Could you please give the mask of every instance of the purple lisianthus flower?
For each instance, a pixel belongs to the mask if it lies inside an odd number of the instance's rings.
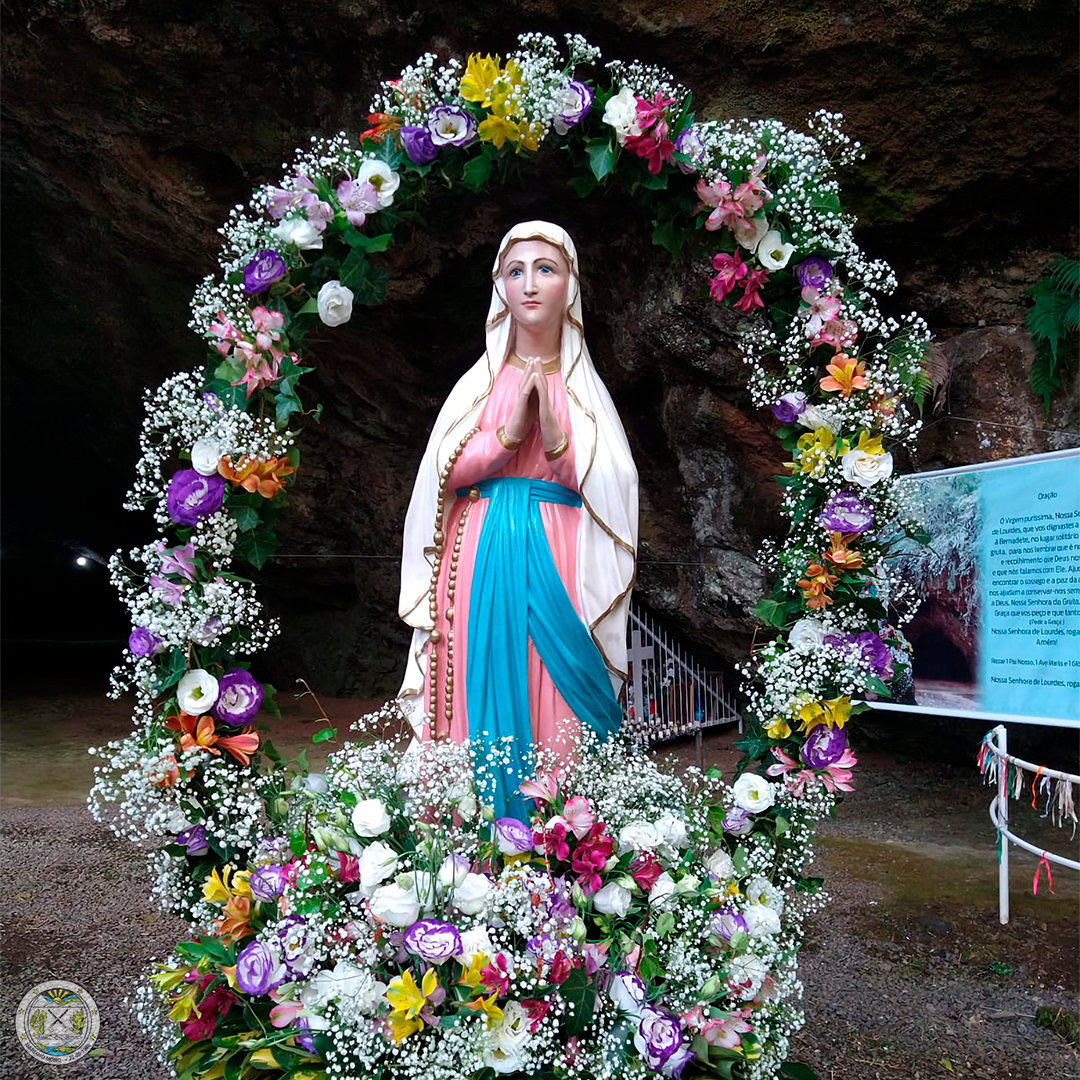
[[[399,132],[402,144],[411,161],[417,165],[425,165],[433,161],[437,155],[438,149],[432,140],[429,129],[425,127],[406,125],[401,128]]]
[[[149,585],[164,603],[175,606],[182,602],[184,587],[157,574],[152,574],[149,578]]]
[[[193,640],[198,644],[204,645],[209,645],[221,632],[223,628],[223,623],[217,616],[211,616],[196,627],[192,635]]]
[[[819,256],[811,256],[795,268],[801,288],[811,287],[820,289],[833,277],[833,267],[827,260]]]
[[[184,845],[188,855],[196,857],[206,854],[209,849],[204,825],[198,824],[178,834],[175,843]]]
[[[868,631],[858,634],[831,634],[824,637],[824,644],[843,652],[855,652],[861,661],[868,666],[872,674],[885,681],[893,677],[892,655],[888,647],[877,634]]]
[[[777,420],[784,424],[793,424],[805,410],[808,402],[807,395],[800,391],[793,391],[783,395],[769,406]]]
[[[316,958],[310,953],[314,943],[305,919],[299,915],[290,915],[280,921],[277,926],[274,945],[280,952],[283,963],[289,975],[296,979],[305,978],[311,972]]]
[[[162,649],[162,640],[143,627],[135,627],[130,634],[128,641],[128,648],[135,655],[141,657],[147,657],[155,655]]]
[[[494,822],[498,849],[503,855],[518,855],[532,850],[534,841],[530,828],[518,819],[510,817],[497,818]]]
[[[677,162],[679,169],[685,174],[691,174],[698,171],[697,166],[705,159],[704,147],[697,129],[692,125],[680,131],[676,137],[674,145],[676,151],[690,158],[690,163],[681,161]]]
[[[285,882],[285,871],[281,865],[269,864],[258,868],[250,873],[249,886],[254,899],[264,902],[271,902],[281,895],[284,890]]]
[[[747,932],[747,924],[745,919],[732,905],[726,905],[716,912],[711,925],[712,932],[728,941],[738,932]]]
[[[847,738],[845,730],[839,727],[830,728],[825,724],[815,726],[800,748],[800,756],[806,765],[814,769],[823,769],[838,760],[847,748]]]
[[[681,1022],[673,1013],[648,1005],[642,1007],[640,1024],[634,1036],[634,1044],[650,1069],[656,1071],[662,1070],[670,1057],[682,1046],[683,1032]]]
[[[211,392],[207,391],[202,394],[203,401],[208,405],[216,412],[221,412],[221,402],[217,395]]]
[[[254,940],[247,944],[237,957],[235,975],[237,987],[245,994],[260,996],[266,994],[284,981],[286,973],[282,965],[280,953],[262,941]]]
[[[721,823],[723,830],[734,835],[742,835],[750,831],[754,824],[752,814],[740,807],[734,806],[727,813]]]
[[[218,720],[232,726],[241,726],[249,722],[257,713],[263,699],[263,689],[257,680],[246,670],[239,668],[226,672],[219,680],[219,696],[212,709],[212,715]]]
[[[556,94],[558,111],[552,123],[559,135],[565,135],[573,127],[580,123],[588,113],[592,105],[594,97],[593,91],[586,83],[576,80],[572,80]]]
[[[243,282],[245,294],[252,295],[263,291],[286,275],[286,267],[283,258],[274,249],[267,249],[257,253],[243,268]]]
[[[170,519],[180,525],[195,526],[203,519],[219,511],[224,501],[225,481],[220,475],[203,476],[193,469],[181,469],[174,474],[167,489],[166,502]]]
[[[560,875],[554,878],[553,887],[548,896],[547,905],[548,914],[553,918],[568,921],[572,920],[576,914],[576,909],[570,898],[570,889],[564,876]]]
[[[831,532],[850,533],[863,533],[871,527],[874,521],[874,514],[870,505],[851,492],[841,491],[830,496],[817,519],[818,524]]]
[[[463,946],[459,931],[451,924],[429,919],[424,919],[413,923],[404,933],[403,942],[408,951],[420,957],[426,962],[440,964],[454,955],[462,952]]]
[[[477,127],[475,118],[467,110],[447,105],[439,105],[430,110],[428,118],[428,130],[433,144],[438,147],[449,145],[457,147],[467,146],[475,136]]]
[[[642,979],[632,972],[626,970],[615,973],[608,988],[608,993],[615,1005],[627,1013],[635,1017],[640,1016],[647,990],[646,986]]]

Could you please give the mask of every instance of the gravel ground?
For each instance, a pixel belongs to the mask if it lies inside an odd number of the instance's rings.
[[[1013,852],[1013,918],[1006,928],[997,924],[994,837],[985,811],[990,796],[972,767],[917,763],[871,748],[860,751],[859,789],[820,830],[815,867],[827,880],[832,902],[813,922],[802,960],[807,1023],[795,1039],[791,1056],[809,1063],[823,1080],[963,1077],[1062,1080],[1078,1076],[1077,1052],[1055,1035],[1032,1024],[1040,1004],[1077,1010],[1077,887],[1075,875],[1063,869],[1054,875],[1055,894],[1030,895],[1034,860]],[[61,1067],[38,1065],[22,1053],[8,1028],[0,1047],[0,1079],[154,1080],[162,1074],[122,1000],[148,959],[167,954],[183,927],[151,908],[141,856],[91,820],[82,806],[13,805],[7,800],[0,835],[0,917],[5,928],[0,985],[0,1015],[7,1026],[25,990],[49,977],[76,981],[92,993],[102,1014],[98,1047],[109,1055]],[[1013,811],[1018,833],[1067,855],[1069,833]],[[734,734],[723,733],[706,741],[706,760],[730,771]],[[4,789],[9,791],[18,757],[7,756]],[[693,759],[691,744],[671,748],[683,760]]]

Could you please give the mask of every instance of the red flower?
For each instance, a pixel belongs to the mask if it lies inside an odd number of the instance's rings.
[[[500,952],[493,961],[480,970],[480,981],[483,986],[501,996],[508,989],[510,978],[506,956]]]
[[[540,1022],[550,1009],[551,1005],[551,1000],[543,1000],[525,999],[520,1002],[528,1014],[531,1021],[529,1028],[530,1033],[535,1034],[538,1029]]]
[[[548,855],[553,855],[558,860],[566,860],[569,856],[569,847],[566,841],[567,829],[565,823],[557,821],[553,824],[545,825],[542,830],[534,831],[534,842],[538,848],[541,844]]]
[[[338,851],[339,864],[338,879],[340,883],[353,883],[360,880],[359,861],[357,856],[349,855],[344,852]]]
[[[549,977],[552,983],[561,984],[567,979],[573,969],[573,965],[561,948],[556,953],[552,961],[549,973]]]
[[[223,983],[206,994],[194,1011],[191,1018],[180,1026],[185,1036],[194,1042],[211,1038],[216,1027],[218,1018],[224,1018],[232,1007],[235,997]]]
[[[628,871],[633,880],[644,892],[648,893],[657,879],[662,875],[662,866],[651,852],[639,852],[629,864]]]
[[[590,891],[596,891],[603,885],[600,873],[611,854],[613,847],[613,838],[603,832],[605,826],[603,822],[597,822],[590,831],[580,842],[571,859],[571,866],[579,875],[578,879],[582,887]]]

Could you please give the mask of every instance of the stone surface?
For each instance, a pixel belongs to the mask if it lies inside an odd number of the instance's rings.
[[[867,160],[844,175],[845,203],[865,220],[863,246],[893,262],[902,281],[896,308],[920,307],[938,332],[950,375],[947,411],[979,422],[930,416],[917,466],[953,464],[1075,443],[1075,394],[1065,396],[1048,422],[1026,388],[1025,294],[1051,251],[1075,247],[1076,39],[1051,0],[997,0],[767,7],[757,2],[572,5],[556,0],[525,0],[511,29],[505,6],[482,0],[458,11],[426,0],[405,9],[380,0],[259,7],[230,0],[167,9],[145,0],[7,5],[3,44],[3,225],[6,532],[108,550],[146,540],[151,525],[117,510],[135,460],[141,388],[200,361],[200,346],[185,328],[191,288],[214,264],[217,224],[258,183],[274,179],[307,132],[361,129],[375,83],[425,51],[508,50],[518,29],[579,30],[606,53],[664,64],[693,89],[702,116],[775,115],[795,126],[820,105],[846,112],[848,132],[867,147]],[[547,215],[568,225],[582,250],[587,328],[593,354],[626,423],[643,480],[639,597],[710,662],[744,656],[754,626],[747,612],[764,584],[754,556],[759,540],[779,527],[772,475],[781,456],[768,417],[750,410],[729,324],[702,294],[702,269],[678,264],[648,242],[648,224],[625,198],[576,200],[553,159],[485,200],[440,194],[424,209],[424,222],[391,251],[389,301],[317,344],[308,402],[325,404],[323,423],[306,434],[302,475],[282,531],[282,556],[263,573],[269,603],[288,620],[270,666],[280,684],[302,673],[326,689],[372,693],[394,688],[406,637],[395,617],[400,529],[416,463],[435,411],[456,377],[480,351],[492,246],[513,220]],[[66,482],[42,485],[40,468],[22,468],[27,453],[48,453]]]

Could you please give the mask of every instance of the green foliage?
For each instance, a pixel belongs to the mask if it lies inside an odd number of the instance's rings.
[[[1077,333],[1080,328],[1080,259],[1059,257],[1046,264],[1043,277],[1027,292],[1035,301],[1024,322],[1032,334],[1035,352],[1029,373],[1031,389],[1042,401],[1048,415],[1052,397],[1061,388],[1063,376],[1075,372],[1078,358]]]
[[[559,992],[568,1005],[566,1017],[566,1030],[571,1035],[583,1035],[592,1019],[597,995],[596,988],[582,968],[574,968],[560,987]]]

